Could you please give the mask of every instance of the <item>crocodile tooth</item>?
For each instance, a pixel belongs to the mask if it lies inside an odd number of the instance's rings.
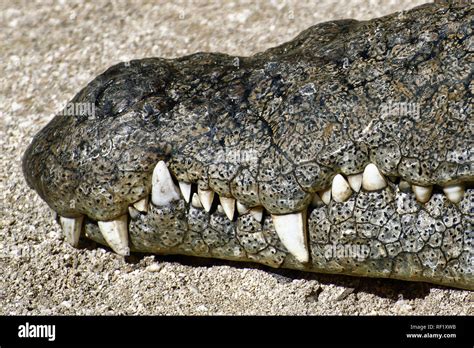
[[[190,202],[191,195],[191,191],[192,185],[189,183],[179,181],[178,183],[179,185],[180,190],[187,204],[188,203]]]
[[[263,213],[263,207],[259,206],[258,207],[254,207],[250,209],[250,213],[256,221],[260,222],[262,221]]]
[[[236,203],[237,210],[240,215],[242,215],[248,212],[249,210],[249,208],[240,202],[238,200]]]
[[[364,173],[363,171],[362,186],[366,191],[374,191],[379,190],[385,188],[387,184],[385,179],[375,164],[371,163],[365,167]]]
[[[331,200],[331,187],[328,188],[319,192],[319,195],[324,203],[328,206]]]
[[[64,235],[66,240],[71,246],[76,247],[78,246],[79,240],[81,234],[84,216],[83,215],[73,218],[64,217],[60,216],[60,223],[62,227]]]
[[[191,205],[196,208],[201,209],[203,208],[203,206],[197,194],[198,193],[194,193],[191,200]]]
[[[203,207],[206,212],[210,212],[214,197],[214,191],[210,190],[206,190],[200,189],[198,186],[198,194]]]
[[[123,215],[111,221],[98,221],[98,226],[101,233],[104,238],[110,247],[112,249],[118,254],[124,256],[128,256],[130,253],[128,242],[128,236],[127,215]]]
[[[413,184],[411,186],[412,190],[414,193],[417,200],[421,203],[425,203],[429,201],[431,197],[432,193],[433,187],[432,185],[428,186],[421,186]]]
[[[134,203],[133,202],[133,207],[139,211],[142,212],[147,212],[148,210],[148,203],[149,199],[148,196],[147,196],[142,199]]]
[[[448,200],[454,203],[458,203],[463,199],[464,195],[464,186],[459,184],[455,185],[450,185],[442,188]]]
[[[363,176],[361,172],[360,174],[350,175],[348,177],[348,181],[350,186],[355,192],[359,192],[362,184],[362,178]]]
[[[308,262],[309,258],[308,250],[306,244],[306,227],[305,214],[301,212],[282,215],[272,215],[273,224],[281,242],[292,255],[299,261],[303,263]]]
[[[222,197],[221,195],[220,200],[221,204],[224,211],[228,218],[232,221],[234,216],[236,203],[235,205],[236,200],[234,198]]]
[[[155,167],[153,172],[152,181],[152,201],[155,206],[166,206],[171,202],[180,199],[180,195],[178,187],[174,183],[170,173],[164,161],[159,161]]]
[[[333,179],[331,190],[331,194],[334,200],[335,201],[340,203],[346,201],[352,195],[352,191],[348,183],[345,179],[341,174],[337,174]]]
[[[315,193],[312,199],[311,205],[314,207],[320,207],[324,205],[324,203],[318,193]]]

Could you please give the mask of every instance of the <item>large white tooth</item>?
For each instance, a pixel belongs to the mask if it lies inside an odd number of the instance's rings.
[[[203,208],[203,206],[197,194],[198,193],[194,193],[191,200],[191,205],[196,208],[201,209]]]
[[[228,218],[232,221],[234,216],[236,203],[235,205],[236,200],[234,198],[222,197],[221,195],[220,200],[221,204],[224,211]]]
[[[329,205],[331,200],[331,187],[328,188],[324,190],[319,192],[319,196],[320,196],[322,201],[327,205]]]
[[[188,203],[190,202],[191,195],[191,191],[192,185],[189,183],[179,181],[178,183],[182,194],[187,204]]]
[[[369,163],[365,168],[364,173],[363,171],[362,186],[366,191],[374,191],[382,189],[386,187],[387,185],[386,181],[384,177],[380,172],[375,164]]]
[[[147,196],[142,199],[134,203],[133,202],[133,207],[139,211],[142,212],[147,212],[148,210],[148,200],[149,202],[148,196]]]
[[[242,215],[248,212],[249,210],[249,208],[243,204],[238,201],[236,203],[237,210],[240,215]]]
[[[324,205],[324,203],[318,193],[315,193],[312,199],[311,205],[314,207],[320,207]]]
[[[350,175],[348,177],[348,181],[350,186],[355,192],[359,192],[362,184],[362,178],[363,176],[361,172],[360,174]]]
[[[448,200],[454,203],[458,203],[463,199],[464,195],[464,187],[462,184],[450,185],[442,188]]]
[[[155,167],[153,172],[152,181],[152,201],[155,206],[166,206],[171,202],[180,199],[180,195],[178,187],[174,183],[172,179],[171,175],[164,161],[159,161]]]
[[[62,227],[64,235],[66,240],[71,246],[76,247],[78,246],[79,240],[81,234],[84,216],[83,215],[73,218],[64,217],[60,216],[60,223]]]
[[[308,262],[309,258],[308,250],[306,244],[306,223],[303,211],[298,213],[295,213],[283,215],[272,215],[273,223],[276,231],[282,243],[291,254],[299,261],[303,263]]]
[[[263,208],[264,207],[258,206],[250,209],[250,213],[256,221],[260,222],[262,221],[263,213]]]
[[[206,212],[210,212],[214,197],[214,191],[210,190],[203,190],[198,187],[198,194],[203,207]]]
[[[130,253],[128,242],[128,236],[127,215],[123,215],[111,221],[98,221],[98,226],[101,233],[108,244],[117,254],[124,256],[128,256]]]
[[[351,196],[352,192],[352,191],[348,183],[345,179],[341,174],[337,174],[333,179],[331,191],[331,194],[333,198],[336,202],[343,202],[347,200]]]
[[[428,186],[421,186],[413,184],[414,185],[411,185],[412,190],[414,193],[416,198],[419,202],[424,203],[428,202],[430,200],[432,193],[433,187],[432,185]]]

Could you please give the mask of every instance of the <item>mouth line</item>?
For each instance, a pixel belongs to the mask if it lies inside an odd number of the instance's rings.
[[[251,211],[260,214],[264,211],[268,214],[281,215],[296,213],[312,207],[327,205],[332,201],[339,203],[349,200],[353,194],[362,190],[368,192],[379,191],[389,186],[394,190],[413,195],[419,205],[428,203],[434,193],[443,193],[448,202],[459,203],[464,197],[465,190],[472,187],[473,181],[459,179],[443,185],[418,185],[407,181],[397,176],[385,175],[372,163],[367,164],[364,171],[358,174],[346,175],[339,173],[333,175],[329,185],[321,189],[306,190],[309,199],[297,209],[291,206],[291,200],[273,200],[273,195],[262,197],[257,187],[256,194],[257,198],[246,200],[247,196],[241,197],[233,192],[232,185],[228,184],[231,190],[219,190],[220,186],[214,186],[216,190],[212,189],[208,182],[202,180],[188,181],[180,181],[169,167],[173,167],[163,161],[159,161],[151,175],[144,175],[147,185],[136,187],[127,182],[128,193],[137,191],[143,193],[127,196],[127,191],[120,190],[121,200],[131,202],[119,214],[106,216],[98,216],[92,211],[87,211],[87,205],[75,200],[72,206],[65,215],[60,211],[55,211],[63,216],[75,217],[84,215],[94,220],[101,221],[113,220],[126,213],[127,209],[133,209],[146,213],[149,204],[153,203],[157,206],[165,205],[180,197],[196,208],[202,208],[207,212],[214,211],[218,209],[226,214],[229,219],[233,221],[235,213],[239,214]],[[190,178],[186,173],[181,172],[181,177]],[[130,173],[127,178],[131,179],[135,174]],[[82,207],[82,209],[76,209],[76,205]],[[100,205],[100,201],[96,200],[97,204]],[[80,186],[79,191],[84,190]],[[277,206],[277,210],[271,210]]]

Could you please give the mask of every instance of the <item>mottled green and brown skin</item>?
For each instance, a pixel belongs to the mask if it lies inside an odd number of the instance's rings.
[[[128,220],[131,250],[164,254],[183,254],[254,262],[309,271],[424,281],[474,290],[473,176],[472,79],[474,58],[473,5],[445,6],[430,4],[412,10],[364,22],[345,20],[324,23],[311,27],[290,42],[250,57],[234,57],[222,54],[200,53],[177,59],[148,58],[114,65],[77,94],[71,103],[93,103],[95,115],[56,116],[34,139],[24,156],[23,167],[28,184],[62,217],[87,216],[85,235],[106,245],[98,229],[96,220],[109,220],[127,213],[129,205],[150,194],[153,168],[159,160],[164,160],[177,180],[193,183],[227,197],[233,197],[249,207],[262,206],[267,211],[261,224],[248,214],[229,219],[215,208],[209,213],[189,205],[182,199],[160,208],[150,204],[149,212],[136,214]],[[338,172],[346,175],[360,173],[369,162],[375,163],[384,175],[395,177],[384,190],[354,193],[348,201],[313,207],[309,204],[315,192],[327,188]],[[310,261],[302,264],[288,253],[276,234],[269,214],[283,214],[297,211],[307,211]],[[419,185],[436,184],[432,199],[424,205],[398,184],[400,179]],[[438,187],[451,183],[462,183],[467,187],[464,199],[458,204],[449,202]],[[394,111],[393,106],[408,105],[416,109]]]

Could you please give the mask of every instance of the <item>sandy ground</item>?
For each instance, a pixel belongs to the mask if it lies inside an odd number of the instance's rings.
[[[119,1],[109,4],[104,1],[87,2],[81,1],[2,1],[0,5],[0,130],[1,162],[0,181],[1,205],[0,228],[0,314],[193,314],[474,314],[474,293],[419,283],[313,274],[272,269],[256,265],[193,258],[134,255],[126,260],[91,242],[83,242],[80,249],[74,249],[65,243],[48,207],[26,186],[21,171],[20,158],[31,139],[75,93],[98,74],[117,62],[150,56],[174,57],[201,51],[217,51],[238,55],[247,55],[287,41],[304,29],[321,21],[350,17],[366,19],[413,7],[423,1],[385,1],[381,0],[325,1],[237,1],[218,2],[198,1],[165,2]]]

